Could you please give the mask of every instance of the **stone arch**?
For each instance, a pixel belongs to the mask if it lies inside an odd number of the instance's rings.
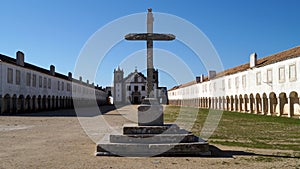
[[[299,105],[299,100],[298,93],[294,91],[293,91],[289,94],[290,104],[290,115],[291,117],[295,115],[296,113],[297,115],[300,114]]]
[[[255,97],[255,104],[256,102],[255,107],[255,112],[257,113],[261,113],[262,111],[261,112],[262,108],[262,100],[259,94],[257,93]]]
[[[25,108],[24,102],[25,100],[23,95],[21,95],[18,97],[17,106],[17,112],[22,113],[24,112],[24,106]]]
[[[247,94],[245,94],[244,97],[244,110],[245,112],[249,112],[248,106],[249,102],[249,99]]]
[[[239,111],[242,112],[243,110],[243,98],[241,94],[239,96]]]
[[[42,110],[46,110],[47,108],[47,98],[45,94],[42,99]]]
[[[56,96],[55,103],[57,109],[59,109],[60,108],[59,103],[59,98],[60,97]]]
[[[37,104],[39,112],[41,109],[42,111],[43,106],[42,99],[41,95],[39,95],[37,100]]]
[[[219,105],[218,107],[219,101],[218,97],[213,98],[215,99],[215,103],[214,108],[217,109],[218,109]]]
[[[209,109],[212,108],[211,102],[212,103],[211,97],[208,97],[208,107]]]
[[[14,94],[12,98],[12,113],[16,113],[17,111],[17,99],[18,101],[16,94]]]
[[[59,102],[60,108],[63,108],[63,100],[61,95],[59,98]]]
[[[52,101],[51,106],[52,104],[52,109],[56,109],[56,107],[55,96],[53,94],[52,99]]]
[[[239,109],[238,102],[239,104],[238,100],[238,97],[239,96],[235,95],[234,100],[234,110],[236,111],[240,110]]]
[[[234,109],[234,98],[232,94],[230,97],[230,111],[233,111]]]
[[[52,96],[48,95],[47,100],[47,108],[45,109],[50,110],[52,106],[51,103],[51,97]]]
[[[32,100],[32,111],[36,111],[36,97],[37,96],[33,95]]]
[[[226,106],[225,108],[226,100],[224,95],[222,98],[222,110],[225,110]]]
[[[26,112],[30,112],[31,110],[31,99],[30,95],[27,95],[25,101],[25,110]]]
[[[229,104],[230,106],[230,100],[229,96],[226,96],[226,110],[229,111],[230,109]]]
[[[10,113],[11,109],[11,98],[9,94],[6,94],[3,99],[2,112],[5,113]]]
[[[66,108],[65,102],[65,98],[67,97],[63,96],[62,102],[63,104],[63,108]]]
[[[262,112],[265,116],[268,112],[268,99],[266,93],[263,93],[262,98]]]
[[[254,108],[255,100],[253,95],[251,92],[249,101],[250,103],[250,113],[253,113],[254,112]]]
[[[221,97],[219,97],[218,100],[218,109],[222,110],[221,109],[224,107],[222,105],[223,101]]]
[[[269,95],[269,106],[270,104],[269,114],[272,115],[275,113],[276,109],[278,103],[276,94],[273,92],[272,91]]]
[[[285,112],[288,110],[285,110],[285,106],[288,102],[288,100],[286,95],[287,94],[283,92],[279,94],[279,110],[276,109],[278,114],[276,115],[280,116],[284,114],[286,114],[289,112]]]

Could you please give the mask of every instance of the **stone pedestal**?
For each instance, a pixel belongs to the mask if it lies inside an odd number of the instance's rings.
[[[211,154],[208,143],[190,132],[180,128],[175,124],[164,124],[163,119],[163,108],[156,99],[148,98],[144,100],[142,105],[138,107],[138,124],[127,124],[123,126],[123,134],[113,134],[109,136],[106,140],[103,140],[99,143],[97,145],[95,154],[99,156],[107,155],[120,156],[156,156],[160,155],[167,156],[210,156]]]
[[[141,126],[159,126],[163,125],[163,108],[159,103],[157,99],[153,98],[146,98],[142,101],[144,102],[138,107],[138,125]]]
[[[175,124],[167,124],[159,126],[139,126],[135,124],[129,125],[123,125],[123,135],[110,135],[107,141],[97,144],[96,153],[97,156],[109,155],[114,156],[159,156],[157,155],[166,156],[210,156],[211,154],[208,143],[200,138],[185,130],[181,129]]]

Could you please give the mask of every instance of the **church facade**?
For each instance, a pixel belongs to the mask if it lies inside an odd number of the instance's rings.
[[[250,55],[250,62],[218,73],[210,70],[208,76],[201,75],[193,81],[174,87],[168,91],[169,103],[173,105],[187,106],[241,112],[265,115],[271,115],[300,118],[300,109],[298,93],[300,92],[300,46],[259,59],[255,53]]]
[[[147,97],[147,77],[142,74],[142,73],[137,71],[137,69],[136,69],[124,78],[124,71],[118,67],[117,69],[114,69],[114,81],[113,94],[114,102],[117,103],[125,103],[136,104],[140,104],[145,97]],[[158,70],[153,69],[153,81],[154,97],[158,98],[159,99],[161,103],[167,103],[167,91],[166,87],[159,87],[158,84]]]

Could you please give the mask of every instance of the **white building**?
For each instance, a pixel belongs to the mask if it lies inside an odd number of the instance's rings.
[[[196,80],[185,84],[174,87],[168,91],[169,103],[175,105],[192,106],[204,108],[220,109],[224,110],[244,112],[267,115],[272,115],[292,117],[293,116],[297,117],[300,116],[300,110],[298,92],[300,92],[300,46],[294,48],[259,59],[258,60],[255,53],[250,55],[250,62],[218,73],[214,71],[210,71],[208,77],[201,76],[196,78]]]
[[[137,71],[137,69],[126,77],[124,77],[124,71],[119,68],[118,68],[114,70],[114,81],[113,94],[114,102],[117,103],[123,103],[140,104],[142,101],[147,95],[147,86],[146,84],[147,80],[145,76],[140,72]],[[153,70],[153,81],[154,97],[158,98],[162,103],[166,103],[167,101],[167,96],[166,98],[167,92],[166,87],[158,87],[158,70]]]
[[[107,94],[98,87],[96,87],[92,84],[82,82],[82,77],[78,80],[72,78],[72,73],[69,72],[68,76],[55,72],[55,68],[52,64],[49,70],[44,69],[28,63],[24,63],[24,54],[19,51],[16,54],[16,59],[0,54],[0,75],[1,73],[0,82],[0,114],[6,114],[22,112],[29,112],[62,108],[71,108],[73,105],[73,101],[87,105],[93,101],[90,100],[96,96],[98,104],[104,104],[106,101]]]

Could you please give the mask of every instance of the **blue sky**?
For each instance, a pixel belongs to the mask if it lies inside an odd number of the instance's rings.
[[[51,64],[56,65],[56,71],[65,74],[73,72],[76,62],[81,50],[91,36],[103,26],[121,17],[135,13],[146,12],[150,6],[154,12],[168,13],[182,18],[190,22],[200,29],[211,41],[218,53],[225,69],[230,68],[248,62],[250,53],[256,52],[259,58],[300,45],[300,32],[299,11],[300,1],[296,0],[211,0],[192,0],[188,1],[170,0],[90,0],[84,1],[74,0],[46,0],[42,1],[36,0],[0,0],[0,53],[15,57],[15,52],[19,50],[25,52],[25,61],[48,69]],[[130,43],[124,41],[112,49],[110,54],[105,58],[106,64],[99,69],[99,74],[94,80],[88,79],[102,86],[111,85],[112,72],[129,53],[143,49],[146,45],[140,42]],[[191,68],[194,75],[207,74],[201,63],[192,61],[188,57],[192,52],[185,50],[185,46],[176,41],[172,43],[155,43],[155,46],[177,53],[182,60],[186,61],[187,65]],[[168,79],[161,71],[160,83],[169,87],[177,85],[174,81]],[[134,70],[134,66],[131,70],[125,70],[125,75]]]

